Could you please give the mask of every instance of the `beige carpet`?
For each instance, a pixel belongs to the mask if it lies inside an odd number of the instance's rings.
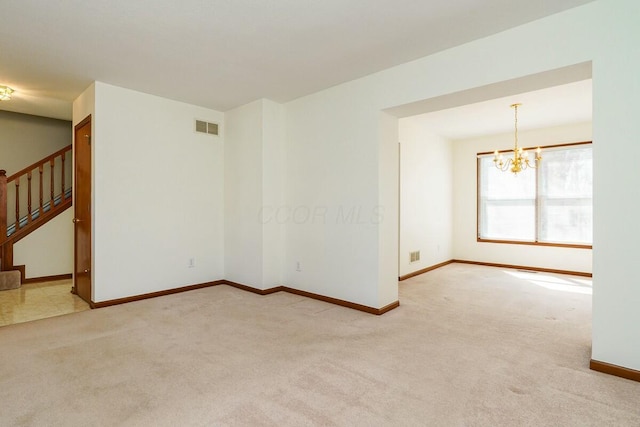
[[[520,274],[513,270],[454,264],[401,283],[401,307],[380,317],[284,293],[260,296],[225,286],[211,288],[0,328],[0,425],[129,426],[285,425],[396,426],[428,425],[439,426],[636,426],[640,425],[640,384],[589,370],[591,296],[567,290],[589,291],[584,282],[567,276]]]

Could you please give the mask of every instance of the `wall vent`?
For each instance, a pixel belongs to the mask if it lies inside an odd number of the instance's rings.
[[[420,251],[413,251],[415,252],[410,252],[410,263],[420,261]]]
[[[215,123],[211,123],[199,120],[195,120],[195,131],[200,133],[204,133],[212,135],[218,135],[219,129],[219,125]]]

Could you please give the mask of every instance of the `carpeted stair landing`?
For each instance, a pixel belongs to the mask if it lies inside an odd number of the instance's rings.
[[[21,276],[20,272],[16,270],[17,271],[0,271],[0,291],[5,290],[15,289],[21,287]]]

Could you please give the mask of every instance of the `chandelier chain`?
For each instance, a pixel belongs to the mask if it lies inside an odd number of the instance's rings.
[[[514,110],[514,138],[515,144],[512,158],[504,159],[502,154],[497,149],[494,153],[494,164],[499,170],[506,171],[510,171],[515,174],[516,174],[528,168],[535,169],[539,164],[542,158],[540,154],[540,147],[537,148],[535,152],[534,163],[530,162],[527,151],[519,147],[518,134],[518,107],[522,104],[516,103],[511,105]]]
[[[515,121],[514,119],[515,125],[515,149],[517,152],[518,148],[518,104],[514,104],[515,116]]]

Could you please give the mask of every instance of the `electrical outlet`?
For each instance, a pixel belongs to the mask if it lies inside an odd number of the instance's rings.
[[[410,263],[412,263],[420,261],[420,251],[413,251],[415,252],[410,252]]]
[[[302,271],[301,267],[301,263],[298,261],[296,261],[296,271],[300,272]]]
[[[191,257],[193,258],[189,258],[188,264],[188,268],[194,268],[196,264],[195,259],[195,258]]]

